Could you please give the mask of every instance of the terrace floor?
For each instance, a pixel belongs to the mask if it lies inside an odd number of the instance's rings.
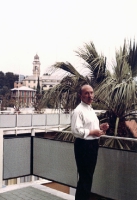
[[[23,184],[8,186],[4,187],[0,189],[0,200],[74,200],[74,196],[58,191],[54,189],[52,189],[48,187],[35,183],[31,184],[30,183],[28,184]]]

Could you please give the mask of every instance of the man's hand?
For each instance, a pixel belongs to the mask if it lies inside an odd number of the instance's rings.
[[[96,129],[91,131],[90,130],[89,136],[93,136],[100,137],[101,135],[105,135],[105,131]]]
[[[107,123],[103,123],[100,125],[100,129],[104,131],[105,131],[109,128],[109,124]]]

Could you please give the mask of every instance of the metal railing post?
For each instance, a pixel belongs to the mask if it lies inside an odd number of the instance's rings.
[[[35,129],[32,128],[31,130],[31,171],[33,174],[33,138],[32,137],[36,136],[35,135]],[[35,179],[34,175],[31,175],[31,181],[34,182],[35,180]]]
[[[3,129],[0,129],[0,188],[2,188],[3,178]]]

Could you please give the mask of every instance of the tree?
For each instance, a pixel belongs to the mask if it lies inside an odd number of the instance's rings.
[[[36,111],[40,111],[41,109],[39,105],[41,104],[39,103],[41,99],[42,95],[40,89],[39,77],[38,76],[37,88],[35,98],[34,107]]]
[[[67,106],[72,109],[75,108],[78,103],[77,92],[82,84],[87,83],[94,87],[95,95],[95,102],[107,108],[107,120],[110,124],[110,128],[107,134],[111,135],[120,136],[133,137],[128,129],[125,125],[125,121],[135,117],[136,120],[135,110],[137,102],[136,95],[136,83],[134,79],[137,75],[137,46],[135,41],[128,44],[125,40],[123,47],[120,47],[120,51],[116,51],[116,61],[113,65],[113,73],[107,70],[106,63],[107,59],[102,55],[98,54],[94,45],[93,42],[84,45],[84,48],[80,49],[76,51],[77,55],[83,59],[85,63],[83,66],[83,69],[88,69],[90,73],[86,76],[81,75],[70,63],[65,63],[61,62],[59,63],[55,63],[54,67],[58,69],[62,69],[69,73],[64,77],[60,84],[46,92],[43,98],[42,105],[46,105],[50,97],[56,96],[54,106],[57,107],[61,104],[64,106]],[[108,140],[106,145],[114,145],[116,142],[121,148],[126,144],[122,144],[117,140]]]
[[[57,109],[61,107],[62,105],[65,109],[66,108],[72,109],[75,108],[79,101],[77,97],[77,91],[79,90],[80,86],[87,82],[90,83],[90,81],[88,77],[87,76],[85,77],[80,74],[70,63],[66,63],[60,62],[62,63],[55,63],[54,67],[57,69],[59,69],[59,68],[64,70],[68,73],[67,74],[62,80],[59,84],[48,90],[44,93],[42,100],[40,103],[42,107],[47,106],[49,101],[52,99],[54,99],[54,108]]]
[[[5,80],[4,74],[1,70],[0,73],[0,89],[2,89],[3,85],[4,87],[5,82],[4,78]]]
[[[3,103],[2,104],[3,108],[4,107],[12,105],[9,100],[10,100],[10,89],[14,87],[14,82],[18,80],[18,75],[15,75],[11,72],[7,72],[5,75],[1,70],[0,73],[0,97]]]
[[[11,72],[7,72],[5,75],[5,82],[6,86],[10,89],[14,88],[14,82],[18,80],[18,75],[15,75]]]
[[[1,90],[0,88],[0,94],[4,96],[7,94],[10,94],[10,91],[8,87],[7,86],[3,86]]]
[[[39,77],[38,78],[37,87],[36,94],[40,94],[40,88]]]

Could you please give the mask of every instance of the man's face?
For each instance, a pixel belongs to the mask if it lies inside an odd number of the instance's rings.
[[[83,87],[82,85],[81,92],[81,100],[85,103],[89,105],[93,102],[94,94],[93,88],[92,87],[88,85],[84,85]]]

